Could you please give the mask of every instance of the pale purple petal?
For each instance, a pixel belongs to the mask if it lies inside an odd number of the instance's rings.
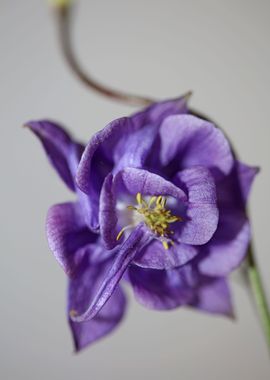
[[[238,267],[245,257],[251,237],[250,228],[245,209],[246,200],[253,181],[258,171],[258,168],[252,168],[242,163],[236,162],[232,172],[222,181],[217,184],[218,203],[220,211],[219,225],[215,234],[211,241],[203,248],[204,253],[198,267],[202,273],[212,276],[225,276]]]
[[[155,195],[170,196],[177,199],[180,202],[184,202],[187,200],[187,196],[183,190],[175,185],[169,181],[158,175],[150,172],[146,170],[133,168],[127,168],[122,171],[118,175],[116,181],[121,181],[127,190],[130,195],[135,195],[139,192],[143,195],[149,195],[153,196]]]
[[[95,140],[95,135],[86,148],[82,156],[78,169],[77,173],[76,182],[81,192],[85,194],[85,200],[87,204],[88,224],[91,229],[98,232],[99,226],[98,214],[99,210],[99,199],[100,193],[104,179],[111,171],[113,167],[112,163],[109,162],[100,150],[96,151],[94,157],[92,157],[94,148],[98,142],[92,140]],[[91,145],[91,141],[93,141],[93,145]],[[90,165],[88,168],[88,164]]]
[[[133,263],[139,266],[144,268],[164,270],[162,269],[172,269],[183,265],[187,263],[195,257],[198,253],[198,247],[184,244],[180,243],[176,243],[167,250],[165,250],[161,242],[155,239],[142,249],[140,253],[134,259]]]
[[[239,210],[244,211],[246,206],[247,198],[251,189],[252,184],[259,169],[256,167],[251,167],[240,162],[236,161],[232,170],[230,174],[221,181],[217,182],[217,192],[219,208],[224,210],[231,209],[232,211],[235,209]]]
[[[160,128],[161,146],[161,161],[164,166],[171,164],[174,159],[176,167],[179,170],[197,165],[204,166],[210,169],[212,173],[217,177],[221,174],[228,174],[233,166],[233,156],[228,142],[223,133],[212,124],[204,120],[191,115],[177,115],[166,118]]]
[[[194,167],[192,168],[184,170],[176,174],[174,181],[179,187],[186,189],[188,196],[188,204],[183,223],[179,224],[179,228],[175,230],[175,237],[181,242],[186,244],[201,245],[208,242],[216,231],[218,223],[218,210],[216,202],[216,189],[213,177],[207,168],[201,167]]]
[[[84,252],[81,248],[90,244],[91,246],[97,241],[97,235],[93,234],[87,227],[85,223],[83,211],[78,203],[65,203],[61,204],[55,205],[49,209],[46,222],[46,229],[49,246],[56,259],[68,275],[72,275],[80,263],[84,256]]]
[[[85,150],[78,168],[77,177],[77,183],[80,189],[89,196],[90,212],[89,217],[90,221],[90,225],[93,229],[97,229],[99,225],[98,223],[99,195],[105,178],[112,170],[115,174],[122,168],[126,166],[138,167],[142,166],[148,152],[156,136],[156,128],[152,125],[143,125],[133,123],[132,118],[122,118],[112,122],[102,130],[93,136]]]
[[[185,204],[186,199],[186,195],[183,190],[156,174],[151,173],[145,170],[133,168],[127,168],[118,173],[114,176],[111,175],[107,176],[102,189],[100,199],[100,211],[99,215],[101,235],[107,248],[110,249],[117,245],[118,243],[116,239],[119,230],[126,226],[118,226],[118,223],[116,207],[117,196],[121,196],[121,192],[125,194],[132,195],[135,203],[135,196],[139,191],[143,196],[150,195],[164,195],[176,198],[179,204]]]
[[[247,200],[247,199],[251,189],[251,187],[256,175],[258,174],[260,169],[257,167],[252,167],[241,162],[236,162],[237,170],[239,178],[239,183],[243,199],[246,204]]]
[[[115,247],[118,243],[116,237],[117,239],[117,227],[118,221],[116,209],[117,193],[116,195],[115,187],[113,181],[113,175],[109,174],[106,178],[103,185],[100,196],[100,211],[99,215],[100,229],[100,233],[107,249],[111,249]]]
[[[120,139],[131,129],[132,121],[126,117],[115,120],[110,123],[103,129],[95,134],[88,143],[84,152],[78,169],[77,178],[77,183],[81,190],[88,194],[100,190],[103,181],[106,175],[110,172],[113,167],[113,160],[114,148]],[[97,187],[94,180],[96,179],[97,164],[101,170],[104,167],[103,175]],[[97,155],[100,160],[94,160]],[[101,156],[103,158],[100,163]],[[92,187],[96,186],[96,188]]]
[[[89,266],[86,259],[84,264],[82,263],[80,271],[77,272],[75,277],[69,280],[68,293],[68,318],[74,341],[75,350],[78,351],[93,343],[106,335],[116,328],[122,319],[124,315],[126,307],[126,298],[120,286],[117,286],[114,292],[109,300],[97,316],[91,320],[86,322],[73,322],[70,317],[70,314],[75,313],[83,313],[88,306],[95,292],[102,282],[108,268],[108,262],[104,262],[101,264]]]
[[[188,266],[184,266],[180,269],[164,270],[146,269],[133,265],[129,269],[129,278],[137,301],[147,308],[159,310],[167,310],[176,308],[181,305],[185,305],[191,302],[194,293],[193,290],[193,280],[192,268]]]
[[[187,112],[186,98],[179,98],[154,104],[144,110],[129,117],[122,118],[115,120],[107,125],[104,129],[95,134],[87,145],[78,168],[77,181],[79,188],[89,196],[91,205],[89,218],[91,226],[94,230],[98,228],[98,219],[99,195],[105,177],[112,171],[115,173],[123,168],[128,166],[137,167],[141,167],[145,161],[157,136],[157,129],[163,120],[169,115]]]
[[[226,279],[221,278],[207,280],[206,278],[201,285],[197,290],[196,295],[196,299],[192,302],[192,306],[199,310],[207,312],[213,314],[219,314],[227,316],[233,318],[234,314],[230,291]]]
[[[188,113],[187,101],[188,97],[184,96],[175,98],[154,103],[141,112],[132,115],[136,123],[136,118],[143,114],[145,118],[144,122],[151,123],[155,123],[159,124],[167,117],[171,115],[184,114]]]
[[[125,127],[125,131],[122,132],[118,139],[118,141],[113,151],[110,149],[113,155],[114,165],[113,172],[116,173],[122,169],[129,167],[142,167],[150,151],[157,134],[157,127],[153,125],[147,125],[143,127],[138,130],[135,130],[134,126],[130,127],[130,122]]]
[[[75,174],[84,146],[72,140],[69,134],[64,129],[64,128],[52,122],[45,120],[40,121],[32,121],[27,123],[26,126],[30,128],[40,140],[51,163],[62,179],[69,188],[74,191],[76,187],[74,181]]]
[[[104,275],[100,284],[97,291],[95,292],[94,297],[89,304],[81,314],[71,316],[73,322],[82,322],[87,321],[95,317],[104,306],[108,300],[109,300],[129,265],[137,253],[141,246],[143,242],[143,238],[144,234],[140,225],[131,234],[116,253],[114,258],[108,269]]]
[[[251,237],[249,223],[246,217],[242,214],[233,213],[233,214],[222,215],[221,220],[221,224],[216,234],[209,244],[206,245],[203,250],[205,254],[199,263],[199,269],[201,273],[211,276],[225,276],[238,267],[245,257]]]

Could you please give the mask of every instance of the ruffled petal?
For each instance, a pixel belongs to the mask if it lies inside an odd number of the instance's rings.
[[[128,166],[135,167],[141,167],[149,154],[153,143],[157,135],[157,129],[166,116],[173,114],[187,112],[186,101],[185,97],[154,104],[144,110],[129,117],[117,119],[110,123],[102,130],[92,137],[85,150],[78,169],[77,178],[77,183],[80,189],[88,195],[91,203],[91,225],[93,229],[98,229],[98,218],[99,196],[103,182],[106,176],[113,170],[114,173]]]
[[[100,201],[100,212],[99,216],[100,224],[100,231],[106,246],[109,250],[118,244],[116,238],[119,230],[125,226],[118,226],[118,222],[116,206],[117,198],[121,193],[131,195],[135,202],[135,195],[140,192],[144,196],[164,195],[173,197],[177,200],[179,204],[184,204],[187,198],[185,192],[170,182],[161,177],[156,174],[151,173],[146,170],[132,168],[128,168],[121,171],[114,176],[108,175],[105,181],[101,192]]]
[[[125,131],[121,131],[116,145],[114,148],[113,153],[114,167],[113,172],[116,173],[122,169],[129,167],[142,167],[154,141],[156,137],[157,131],[157,127],[153,125],[148,125],[144,126],[137,130],[135,128],[131,123],[132,119],[128,119],[129,121],[125,127]]]
[[[194,308],[213,314],[219,314],[234,318],[233,307],[229,287],[227,282],[225,278],[207,279],[205,278],[203,283],[198,287],[195,300],[191,304]]]
[[[217,192],[219,208],[221,209],[240,210],[244,211],[246,206],[247,199],[251,189],[254,180],[260,169],[256,167],[251,167],[238,161],[236,161],[232,170],[230,174],[221,181],[217,183]]]
[[[133,265],[129,269],[129,279],[131,283],[135,297],[139,303],[148,308],[159,310],[167,310],[176,308],[182,305],[186,305],[190,303],[193,297],[194,292],[193,289],[193,269],[188,266],[183,266],[182,268],[170,270],[162,270],[146,269]]]
[[[115,187],[113,184],[113,175],[109,174],[106,178],[103,185],[100,196],[100,210],[99,215],[100,229],[100,233],[104,242],[105,246],[109,249],[114,248],[117,244],[117,227],[118,221],[116,209],[117,194],[115,192]]]
[[[98,222],[99,196],[104,179],[112,171],[115,173],[125,165],[134,166],[141,166],[145,156],[149,149],[154,139],[155,135],[154,129],[150,126],[143,127],[133,123],[132,118],[122,118],[112,122],[102,130],[93,136],[86,148],[79,166],[77,176],[77,181],[79,188],[89,196],[91,207],[91,224],[93,229],[97,229],[99,225]]]
[[[257,167],[252,167],[241,162],[236,162],[237,170],[239,178],[239,183],[242,195],[242,197],[245,203],[246,203],[254,180],[260,169]]]
[[[74,181],[75,174],[84,146],[74,141],[66,131],[60,126],[52,122],[45,120],[33,121],[27,123],[26,125],[40,140],[51,163],[54,168],[58,173],[61,178],[70,189],[74,192],[76,187]]]
[[[99,285],[94,293],[92,298],[81,313],[76,310],[70,315],[73,322],[83,322],[88,321],[97,315],[111,297],[127,268],[137,253],[143,243],[143,239],[144,233],[140,225],[138,226],[115,254],[114,259],[109,264],[107,269],[104,274],[100,279]]]
[[[185,202],[187,200],[187,196],[183,190],[172,183],[166,180],[162,177],[156,174],[150,172],[146,170],[133,168],[128,168],[121,171],[116,178],[117,182],[121,182],[130,195],[135,195],[139,192],[143,195],[149,195],[153,196],[155,195],[170,196],[176,199],[181,202]]]
[[[213,276],[225,276],[238,267],[245,257],[251,237],[249,222],[243,213],[235,212],[233,213],[224,213],[221,215],[219,227],[213,239],[203,249],[204,254],[198,265],[200,272],[206,275]]]
[[[165,269],[171,269],[176,268],[183,265],[187,263],[195,257],[199,253],[198,247],[184,244],[180,243],[176,243],[167,250],[165,250],[161,242],[157,240],[152,240],[148,245],[144,247],[141,251],[135,258],[133,263],[141,267],[145,268],[162,270]]]
[[[191,167],[197,165],[203,166],[209,168],[214,176],[218,177],[222,174],[228,174],[233,166],[233,156],[228,142],[223,133],[211,123],[191,115],[177,115],[166,118],[160,127],[161,149],[161,160],[163,165],[175,166],[175,171]]]
[[[181,242],[186,244],[201,245],[208,242],[216,231],[218,223],[218,210],[216,200],[216,189],[214,180],[209,170],[203,167],[194,167],[192,168],[184,170],[176,174],[174,181],[180,188],[186,188],[188,195],[188,205],[184,222],[180,224],[177,230],[175,230],[175,237]]]
[[[48,212],[46,224],[46,229],[49,246],[56,259],[68,275],[72,275],[80,263],[84,255],[83,246],[91,246],[88,248],[94,250],[93,245],[97,239],[97,235],[90,232],[85,223],[85,219],[80,206],[78,203],[63,203],[51,207]]]
[[[117,286],[114,292],[109,300],[97,316],[91,320],[86,322],[73,322],[69,315],[73,313],[83,313],[86,309],[93,296],[94,292],[98,289],[108,269],[108,262],[104,262],[97,265],[88,265],[87,260],[85,260],[80,270],[75,277],[69,280],[68,293],[68,318],[74,342],[75,350],[79,351],[89,345],[111,332],[121,321],[124,315],[126,308],[126,298],[120,286]]]
[[[217,230],[213,238],[204,248],[202,258],[199,265],[200,272],[210,276],[225,276],[238,267],[245,257],[247,251],[251,236],[250,228],[245,209],[248,195],[252,184],[255,177],[258,172],[258,168],[253,168],[239,162],[236,162],[234,167],[229,176],[219,183],[217,185],[218,203],[220,211],[220,216]]]
[[[155,123],[160,124],[167,117],[171,115],[185,114],[188,113],[187,101],[190,95],[191,94],[186,94],[186,95],[175,98],[154,103],[142,111],[133,115],[136,123],[136,117],[141,117],[143,114],[146,123]]]
[[[152,147],[157,135],[157,129],[165,118],[170,115],[176,114],[180,114],[188,112],[185,96],[171,100],[155,103],[138,113],[136,113],[129,118],[129,123],[124,126],[125,130],[121,131],[116,146],[114,143],[114,173],[116,173],[122,169],[129,167],[142,168],[146,158],[150,155],[158,155],[159,151],[153,151]]]

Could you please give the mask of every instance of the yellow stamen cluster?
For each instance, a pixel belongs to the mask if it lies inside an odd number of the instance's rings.
[[[170,210],[166,209],[166,203],[167,199],[162,196],[152,196],[148,202],[145,201],[142,196],[141,193],[137,193],[136,198],[138,204],[137,208],[131,205],[126,208],[135,211],[144,216],[144,221],[147,226],[158,236],[165,239],[161,239],[163,245],[165,249],[169,249],[169,244],[173,245],[173,241],[167,237],[174,233],[168,228],[170,224],[178,221],[182,221],[182,218],[178,216],[172,215]],[[122,228],[116,239],[119,240],[126,229],[131,227],[129,226]]]

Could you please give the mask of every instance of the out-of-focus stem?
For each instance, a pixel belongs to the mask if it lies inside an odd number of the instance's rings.
[[[113,100],[122,102],[128,104],[132,106],[136,106],[143,107],[149,105],[156,100],[149,98],[141,96],[134,95],[116,90],[108,87],[102,84],[97,81],[83,70],[78,62],[78,61],[72,47],[71,36],[71,18],[72,6],[68,1],[67,3],[63,2],[63,4],[55,7],[55,11],[58,19],[59,35],[60,42],[63,54],[69,66],[73,72],[87,87],[96,92]]]
[[[262,282],[261,277],[252,246],[250,244],[248,255],[248,268],[247,266],[248,275],[252,291],[256,304],[258,312],[264,332],[269,351],[270,353],[270,314],[265,293]]]

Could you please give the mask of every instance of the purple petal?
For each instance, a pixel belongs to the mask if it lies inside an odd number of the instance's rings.
[[[260,172],[258,167],[251,167],[243,163],[237,161],[236,165],[239,178],[239,183],[242,195],[242,197],[245,203],[246,203],[251,187],[256,175]]]
[[[233,214],[225,214],[221,216],[220,225],[216,234],[212,240],[204,248],[205,254],[199,263],[199,269],[201,273],[211,276],[225,276],[238,267],[245,257],[248,247],[250,239],[250,231],[249,222],[243,214],[234,212]]]
[[[72,140],[69,134],[60,126],[52,122],[45,120],[39,121],[32,121],[26,124],[35,134],[40,140],[51,163],[67,186],[73,191],[75,191],[74,176],[84,147],[80,144]]]
[[[186,202],[186,194],[179,188],[170,182],[161,177],[156,174],[151,173],[145,170],[133,168],[128,168],[123,170],[114,176],[110,175],[106,178],[101,192],[100,203],[100,231],[106,246],[109,250],[110,249],[117,245],[116,237],[118,233],[117,226],[118,218],[117,220],[116,204],[117,196],[120,196],[120,190],[126,194],[134,196],[134,202],[135,200],[135,195],[139,192],[143,195],[165,195],[174,197],[181,203]],[[125,226],[119,226],[120,229]]]
[[[116,209],[116,198],[117,194],[115,192],[115,187],[113,183],[113,175],[109,174],[106,178],[103,185],[101,192],[100,199],[100,211],[99,215],[100,227],[100,233],[107,249],[112,249],[118,244],[116,239],[117,235],[117,227],[118,221]]]
[[[230,174],[221,181],[217,182],[217,192],[219,207],[221,209],[230,209],[245,210],[247,200],[251,187],[256,175],[259,170],[257,167],[251,167],[240,162],[236,161],[234,165],[233,169]]]
[[[143,195],[149,195],[153,196],[155,195],[170,196],[175,198],[181,202],[185,202],[187,199],[185,192],[176,186],[172,183],[166,180],[162,177],[156,174],[150,172],[146,170],[133,168],[127,168],[122,171],[118,175],[116,181],[121,181],[127,190],[130,195],[135,195],[139,192]]]
[[[113,121],[100,131],[95,134],[87,145],[83,155],[78,169],[77,178],[77,183],[81,190],[88,194],[98,189],[92,188],[95,184],[97,166],[98,164],[100,171],[104,165],[106,169],[104,172],[98,187],[100,188],[105,177],[113,167],[113,159],[114,149],[120,139],[124,136],[128,136],[128,132],[132,129],[132,122],[128,117],[119,119]],[[101,162],[95,161],[96,156],[102,157]]]
[[[97,316],[91,320],[86,322],[73,322],[70,317],[68,318],[74,341],[75,350],[78,351],[96,341],[109,333],[118,326],[124,315],[126,307],[126,298],[120,286],[117,286],[114,292],[109,300]],[[73,312],[83,313],[86,309],[95,292],[102,282],[108,268],[108,262],[97,265],[89,266],[86,261],[81,267],[81,270],[69,281],[68,294],[68,315]]]
[[[136,298],[139,303],[148,308],[159,310],[164,310],[173,309],[181,305],[185,305],[191,302],[193,295],[193,279],[192,268],[188,266],[184,266],[180,269],[164,270],[144,269],[134,265],[129,268],[129,278]]]
[[[198,165],[206,167],[210,169],[212,173],[216,176],[221,173],[228,174],[232,168],[233,162],[233,158],[229,144],[223,133],[211,123],[191,115],[177,115],[166,118],[160,128],[161,146],[161,160],[164,166],[168,165],[173,160],[177,161],[178,170]]]
[[[78,203],[63,203],[51,207],[47,214],[46,229],[49,246],[56,259],[68,275],[72,275],[78,266],[84,256],[84,252],[81,248],[87,245],[91,245],[96,241],[97,236],[89,231],[85,224],[84,216],[80,206]]]
[[[197,289],[196,300],[192,302],[192,306],[202,311],[214,314],[221,314],[233,318],[234,315],[230,292],[227,281],[223,278],[219,278],[206,281]]]
[[[218,210],[216,202],[216,190],[214,180],[209,170],[203,167],[192,167],[194,168],[187,169],[177,173],[174,181],[180,188],[186,188],[188,195],[188,205],[184,222],[182,222],[179,230],[175,230],[175,237],[181,242],[186,244],[201,245],[206,243],[210,240],[217,228],[218,220]]]
[[[142,127],[138,130],[136,130],[134,124],[132,124],[132,119],[128,119],[129,123],[124,126],[125,130],[121,131],[116,145],[110,149],[111,153],[114,148],[113,153],[114,167],[113,172],[116,173],[122,169],[129,167],[142,167],[154,141],[156,137],[157,133],[157,127],[153,125],[147,125]]]
[[[124,274],[131,261],[132,261],[141,245],[142,245],[144,232],[140,225],[138,228],[133,231],[129,237],[123,244],[120,248],[118,252],[116,252],[115,257],[103,278],[98,289],[95,293],[93,299],[81,314],[77,315],[77,314],[71,317],[73,322],[82,322],[87,321],[95,317],[104,306],[110,298],[115,290],[120,280]]]
[[[151,105],[144,110],[139,113],[133,115],[133,117],[139,117],[143,114],[145,118],[145,122],[150,123],[155,123],[160,124],[167,117],[171,115],[184,114],[188,113],[187,99],[189,97],[183,96],[176,98],[163,101],[155,103]]]
[[[137,265],[144,268],[164,270],[162,269],[172,269],[181,266],[185,264],[191,260],[197,255],[198,251],[197,247],[180,243],[176,243],[167,250],[165,250],[160,241],[152,240],[147,246],[143,248],[141,252],[137,255],[133,262]]]
[[[218,199],[218,203],[220,211],[219,225],[215,234],[211,241],[203,248],[204,254],[199,264],[199,268],[202,273],[212,276],[225,276],[238,267],[244,259],[247,252],[249,242],[251,237],[249,224],[247,218],[245,208],[248,194],[258,169],[249,167],[241,163],[236,162],[235,166],[229,176],[217,184]]]
[[[92,137],[85,150],[78,169],[77,178],[77,182],[80,189],[88,195],[91,201],[91,222],[93,230],[98,228],[98,218],[99,196],[104,179],[113,169],[115,174],[119,170],[127,166],[138,167],[142,166],[157,135],[157,129],[166,116],[187,111],[185,97],[172,100],[158,103],[152,105],[144,110],[129,117],[118,119],[110,123],[102,130]]]

